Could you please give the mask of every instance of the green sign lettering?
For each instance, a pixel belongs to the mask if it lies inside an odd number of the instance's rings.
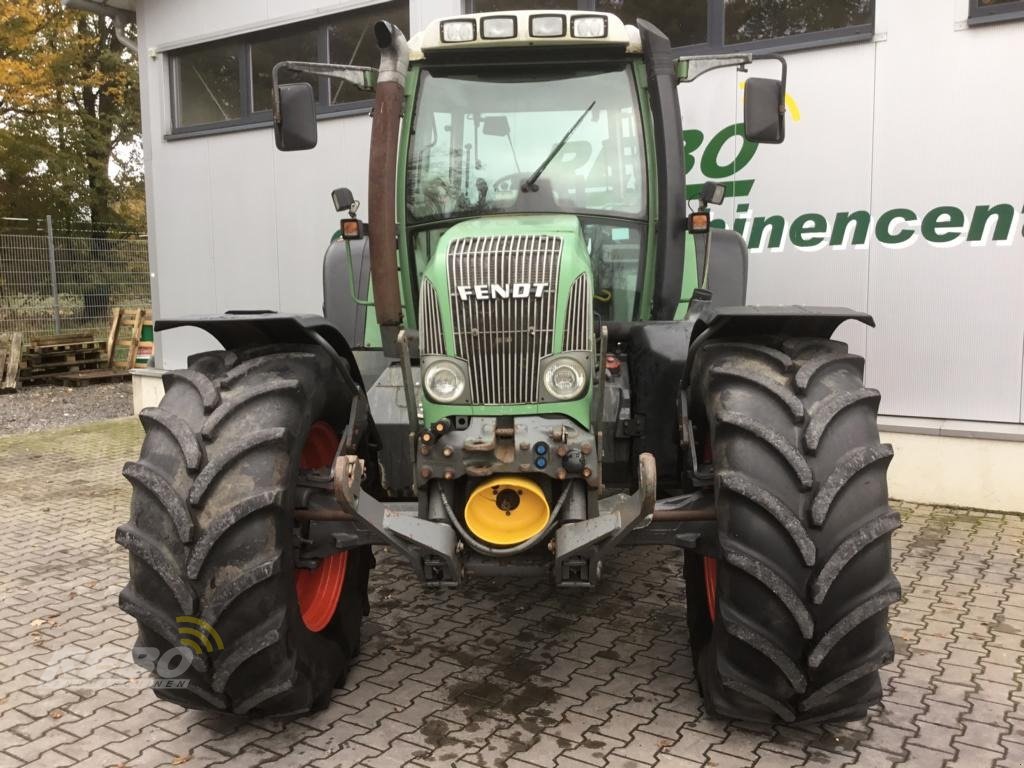
[[[906,227],[896,231],[892,231],[892,226],[894,222],[901,220],[906,223],[915,223],[918,217],[912,210],[904,208],[896,208],[885,212],[878,217],[875,230],[876,239],[881,243],[887,245],[897,245],[905,243],[913,237],[914,233],[912,228]]]
[[[961,210],[952,206],[941,206],[933,209],[926,214],[922,220],[921,229],[922,235],[927,241],[937,243],[946,243],[957,239],[963,232],[965,217]]]
[[[790,240],[796,247],[814,247],[820,245],[825,241],[828,228],[828,222],[824,216],[814,213],[808,213],[796,217],[793,221],[790,230]]]

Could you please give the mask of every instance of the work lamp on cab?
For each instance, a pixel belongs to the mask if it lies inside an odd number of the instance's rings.
[[[483,19],[481,23],[481,37],[488,40],[503,39],[508,39],[516,37],[517,31],[516,17],[512,16],[496,16]]]
[[[459,399],[465,389],[465,377],[458,366],[450,362],[442,360],[428,366],[423,379],[424,388],[433,401],[443,403],[450,403]]]
[[[535,15],[530,17],[530,36],[538,38],[546,38],[561,37],[565,35],[565,17],[561,15]]]
[[[608,25],[607,18],[603,16],[594,15],[572,16],[572,37],[577,38],[603,38],[608,36]]]
[[[471,42],[476,39],[476,28],[474,20],[463,19],[446,21],[441,23],[441,37],[443,42],[450,43]]]

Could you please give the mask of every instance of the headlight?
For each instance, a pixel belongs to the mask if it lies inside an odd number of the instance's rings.
[[[587,376],[584,367],[574,359],[566,357],[556,360],[545,369],[543,376],[544,387],[550,396],[559,400],[570,400],[579,397],[585,389],[587,382]]]
[[[465,388],[465,379],[459,367],[449,361],[438,361],[428,366],[423,379],[423,385],[429,397],[436,402],[449,403],[456,401],[460,398]]]

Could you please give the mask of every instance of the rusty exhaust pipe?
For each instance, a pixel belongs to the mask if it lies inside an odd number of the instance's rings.
[[[375,95],[369,164],[369,242],[375,309],[380,327],[385,355],[398,357],[397,336],[402,324],[402,311],[396,250],[396,177],[399,134],[403,107],[405,80],[409,64],[408,46],[404,35],[398,27],[384,20],[374,24],[374,33],[381,55]]]

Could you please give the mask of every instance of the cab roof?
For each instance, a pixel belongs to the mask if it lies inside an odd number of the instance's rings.
[[[607,47],[621,45],[624,53],[636,54],[642,51],[640,33],[636,26],[624,24],[616,15],[596,12],[576,11],[521,10],[490,13],[466,14],[435,19],[409,40],[409,57],[411,61],[424,60],[435,54],[498,48],[576,47],[599,46]],[[576,33],[586,28],[592,31],[601,29],[602,19],[604,35],[584,37]],[[561,34],[554,34],[558,29],[561,18]],[[500,37],[493,35],[497,31],[502,32]],[[535,34],[543,30],[543,35]]]

